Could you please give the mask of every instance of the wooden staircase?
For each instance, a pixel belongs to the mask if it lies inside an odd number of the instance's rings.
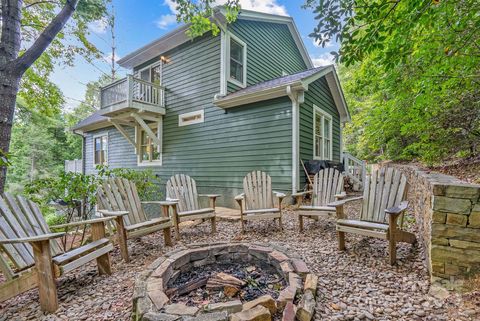
[[[344,165],[344,172],[347,179],[352,184],[354,191],[359,191],[363,190],[366,178],[366,162],[357,158],[352,155],[348,153],[344,152],[342,156],[342,160]]]

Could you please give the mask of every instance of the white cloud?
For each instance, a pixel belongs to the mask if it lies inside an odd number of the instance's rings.
[[[312,56],[311,58],[313,63],[315,67],[330,65],[334,64],[334,56],[329,53],[325,53],[318,56]]]
[[[88,26],[90,30],[98,34],[102,34],[106,33],[108,26],[108,22],[107,18],[102,18],[102,19],[91,22]]]
[[[331,41],[327,41],[324,47],[322,47],[319,40],[317,41],[313,38],[311,38],[312,40],[313,45],[318,48],[329,48],[334,46],[334,45]]]
[[[243,9],[273,14],[288,16],[285,6],[278,4],[276,0],[239,0],[242,9]],[[164,5],[168,7],[171,13],[163,15],[155,22],[157,26],[161,29],[166,29],[170,26],[176,23],[177,4],[172,0],[164,0]],[[221,5],[225,4],[228,0],[216,0],[214,5]]]
[[[112,56],[112,52],[108,53],[107,55],[103,56],[103,58],[107,63],[111,63]],[[119,55],[115,54],[115,61],[117,61],[122,58]]]
[[[239,0],[242,9],[257,11],[267,13],[287,16],[288,14],[285,6],[278,4],[276,0]],[[218,2],[224,3],[227,1],[219,1]]]
[[[168,6],[171,12],[175,14],[176,14],[177,10],[176,11],[177,4],[172,0],[165,0],[164,3],[164,5]]]
[[[172,14],[166,14],[168,15],[162,15],[155,23],[159,29],[166,29],[177,22],[176,17],[176,15]]]

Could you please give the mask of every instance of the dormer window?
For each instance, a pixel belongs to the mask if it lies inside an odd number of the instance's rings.
[[[246,60],[247,48],[245,43],[235,36],[230,33],[228,39],[227,45],[228,43],[227,53],[228,57],[227,62],[227,69],[228,80],[233,83],[241,87],[246,87]]]

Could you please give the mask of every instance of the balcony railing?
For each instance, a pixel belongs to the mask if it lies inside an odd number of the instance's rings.
[[[107,109],[111,111],[117,111],[123,108],[140,108],[143,106],[150,107],[164,107],[164,87],[132,76],[133,75],[128,75],[128,76],[103,87],[100,90],[100,101],[102,110]],[[152,108],[146,108],[152,111]]]

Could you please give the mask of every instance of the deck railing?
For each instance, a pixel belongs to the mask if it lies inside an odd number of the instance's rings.
[[[366,177],[366,162],[357,158],[352,155],[348,153],[344,152],[343,155],[343,161],[345,173],[349,178],[353,181],[355,189],[361,190],[363,188]]]
[[[129,107],[133,107],[133,102],[150,105],[164,107],[164,87],[132,76],[133,75],[127,75],[127,77],[118,80],[101,88],[100,91],[101,109],[120,104],[125,104]]]

